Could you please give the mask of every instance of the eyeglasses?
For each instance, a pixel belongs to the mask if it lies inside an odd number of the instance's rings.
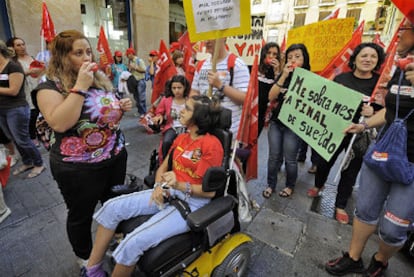
[[[412,26],[402,26],[398,28],[398,31],[413,30],[414,30],[414,26],[410,25]]]

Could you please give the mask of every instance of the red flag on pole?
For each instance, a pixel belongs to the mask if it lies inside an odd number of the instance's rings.
[[[45,2],[43,2],[42,5],[42,19],[41,34],[43,37],[47,42],[51,42],[54,38],[56,35],[54,24],[49,13]]]
[[[244,148],[250,149],[250,154],[247,160],[246,177],[246,181],[257,178],[257,154],[258,118],[258,57],[259,56],[255,55],[254,62],[252,68],[248,89],[244,102],[242,112],[239,128],[236,139],[243,144]]]
[[[323,19],[321,20],[323,21],[333,19],[337,19],[339,14],[340,8],[337,8],[337,9]]]
[[[284,53],[286,49],[286,34],[283,38],[283,40],[280,46],[280,49],[281,53]]]
[[[377,44],[383,48],[385,48],[385,44],[381,41],[380,34],[378,33],[376,33],[374,37],[372,42]]]
[[[332,80],[337,74],[345,72],[350,71],[348,64],[349,59],[352,54],[355,47],[361,43],[362,39],[363,30],[364,24],[364,20],[354,32],[351,39],[331,61],[319,74],[319,75],[323,77]]]
[[[187,30],[178,40],[178,41],[181,45],[181,49],[183,49],[184,60],[183,63],[185,72],[185,76],[190,83],[192,83],[195,71],[195,65],[193,56],[195,55],[195,51],[193,51],[193,45],[196,43],[191,43],[189,37]]]
[[[412,2],[413,1],[401,0],[392,0],[392,1],[394,4],[407,18],[409,20],[414,24],[414,6]]]
[[[109,44],[104,31],[103,27],[101,25],[100,30],[100,32],[97,45],[97,50],[99,55],[100,63],[100,68],[102,69],[106,69],[106,67],[114,62],[110,49]]]
[[[164,91],[165,87],[165,83],[175,75],[177,74],[176,68],[172,60],[168,49],[163,40],[161,40],[160,44],[159,53],[159,57],[157,63],[157,69],[155,73],[151,101],[151,103],[154,103]]]

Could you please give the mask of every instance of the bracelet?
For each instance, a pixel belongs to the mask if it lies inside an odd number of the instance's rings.
[[[185,193],[187,196],[191,196],[192,194],[191,184],[188,182],[185,183],[186,188]]]
[[[363,125],[364,129],[364,130],[369,129],[369,127],[366,121],[363,121],[359,124]]]
[[[158,187],[161,187],[163,185],[159,182],[155,182],[153,188],[154,189]]]
[[[85,99],[88,93],[87,91],[75,89],[73,88],[68,91],[71,93],[77,94],[84,97]]]
[[[282,85],[278,84],[278,82],[273,83],[278,87],[280,88],[284,88]]]

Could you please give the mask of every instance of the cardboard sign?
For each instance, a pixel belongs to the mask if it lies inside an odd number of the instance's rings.
[[[297,43],[303,43],[307,48],[310,56],[311,70],[314,72],[318,72],[325,68],[328,64],[352,37],[354,25],[354,18],[347,18],[343,19],[334,19],[318,22],[293,29],[288,31],[288,46]]]
[[[252,32],[249,34],[230,37],[226,41],[229,51],[239,56],[248,65],[253,65],[254,57],[256,54],[260,56],[260,53],[262,46],[263,41],[264,23],[265,16],[251,16],[251,24]]]
[[[187,21],[188,30],[191,42],[214,39],[244,34],[248,34],[251,32],[250,15],[250,0],[189,0],[183,2],[185,14]]]
[[[343,130],[350,125],[355,114],[363,98],[363,94],[331,81],[317,75],[301,68],[296,68],[295,70],[278,118],[282,122],[306,142],[319,154],[328,161],[338,148],[344,137]]]

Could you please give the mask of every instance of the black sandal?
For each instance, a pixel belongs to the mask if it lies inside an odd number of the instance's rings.
[[[279,196],[285,198],[290,197],[293,193],[294,190],[291,188],[287,187],[285,188],[279,192]]]
[[[269,187],[267,187],[262,193],[263,197],[267,199],[269,199],[271,196],[273,192],[273,191],[274,190]]]

